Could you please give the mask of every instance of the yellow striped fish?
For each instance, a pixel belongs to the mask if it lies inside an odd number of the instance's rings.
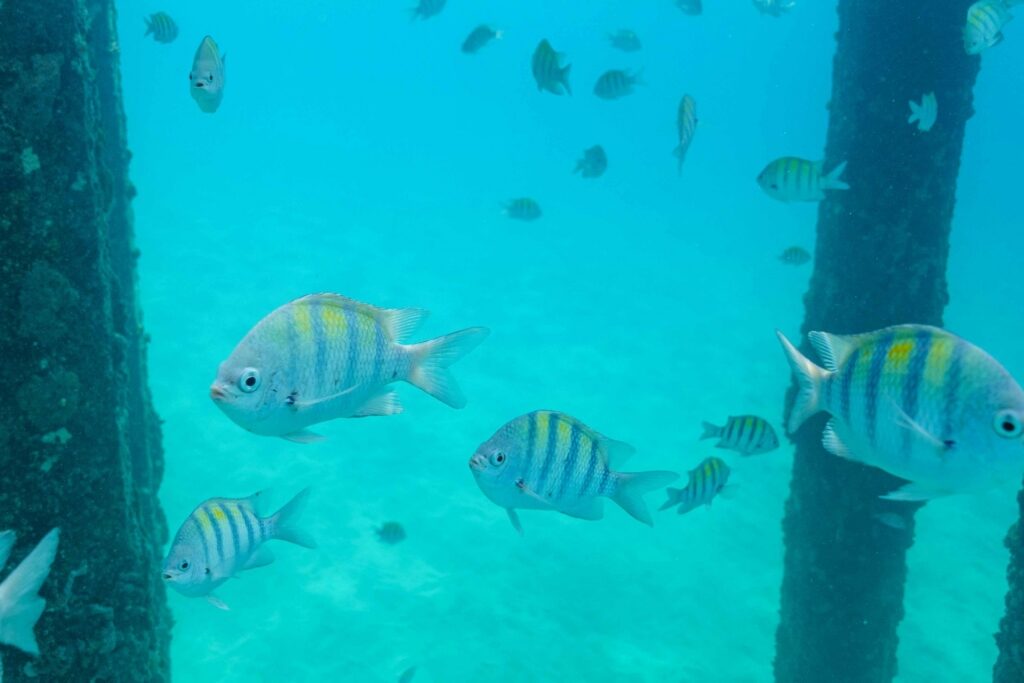
[[[780,332],[778,336],[801,389],[790,414],[788,429],[792,433],[817,412],[826,411],[832,415],[822,439],[825,449],[839,456],[874,466],[911,482],[884,498],[896,500],[924,500],[963,491],[987,489],[1005,480],[1019,481],[1024,469],[1024,391],[1002,366],[981,349],[944,330],[922,325],[902,325],[860,335],[842,336],[812,331],[808,339],[824,362],[824,369],[803,356]]]
[[[663,511],[676,506],[678,514],[684,514],[702,505],[710,506],[713,500],[723,489],[728,481],[731,471],[727,464],[722,460],[716,457],[709,457],[704,460],[688,473],[688,480],[686,485],[683,489],[667,488],[668,500],[658,509]]]
[[[560,412],[540,410],[512,419],[476,450],[468,463],[478,485],[490,500],[505,509],[515,529],[523,533],[516,508],[552,510],[577,518],[595,520],[603,518],[602,497],[610,498],[636,519],[651,526],[652,520],[642,496],[649,491],[666,485],[679,476],[675,472],[655,471],[632,473],[619,472],[611,469],[633,453],[633,448],[627,444],[605,437],[575,418]]]
[[[750,415],[728,417],[725,427],[720,427],[707,422],[703,423],[703,433],[700,439],[719,438],[716,447],[735,451],[747,456],[769,452],[777,448],[779,444],[777,436],[771,425],[762,418]]]
[[[685,157],[695,134],[698,121],[697,117],[696,102],[694,98],[687,94],[680,101],[677,113],[677,125],[678,143],[673,153],[678,158],[678,172],[681,174]]]
[[[305,443],[323,438],[305,429],[310,425],[337,418],[391,415],[402,412],[397,394],[388,386],[397,381],[407,381],[452,407],[462,408],[466,401],[448,367],[476,347],[489,333],[479,326],[417,344],[399,343],[427,313],[418,309],[382,309],[335,294],[313,294],[294,301],[271,312],[246,335],[220,367],[210,390],[211,399],[235,422],[251,432]]]
[[[291,501],[270,517],[260,517],[258,511],[259,493],[244,499],[213,498],[199,505],[180,527],[163,562],[162,577],[175,590],[188,597],[204,597],[216,607],[227,610],[226,606],[212,592],[229,579],[237,576],[243,571],[269,565],[274,559],[273,553],[263,544],[270,540],[280,540],[315,549],[317,543],[296,524],[307,503],[309,488],[299,492]]]
[[[203,113],[215,113],[222,101],[226,82],[226,75],[225,56],[221,55],[219,47],[212,37],[207,34],[200,44],[194,56],[193,64],[189,73],[190,93]]]
[[[173,42],[178,35],[179,30],[173,19],[166,12],[157,12],[145,18],[146,26],[145,36],[152,34],[155,41],[159,43],[167,44]]]
[[[564,93],[573,94],[568,79],[571,65],[559,66],[565,56],[555,51],[547,39],[540,41],[533,54],[532,61],[532,72],[537,84],[538,90],[546,91],[559,96]]]
[[[1002,0],[979,0],[968,8],[963,35],[965,50],[967,54],[976,55],[987,49],[996,45],[1003,40],[1003,28],[1012,18],[1008,4]]]
[[[825,190],[849,190],[849,185],[840,178],[846,166],[846,162],[839,163],[828,175],[823,175],[823,161],[811,161],[795,157],[782,157],[768,164],[757,177],[757,182],[770,197],[783,201],[819,201],[825,198]]]

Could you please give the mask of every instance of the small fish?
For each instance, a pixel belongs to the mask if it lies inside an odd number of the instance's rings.
[[[917,121],[919,131],[925,132],[930,131],[937,119],[937,100],[934,92],[923,94],[920,105],[913,101],[909,101],[911,113],[907,122],[912,124]]]
[[[9,645],[36,657],[40,654],[34,632],[34,628],[45,607],[45,600],[37,594],[48,576],[57,551],[60,531],[55,528],[46,534],[36,546],[11,572],[0,584],[0,644]],[[16,539],[14,531],[0,532],[0,571],[4,568]]]
[[[578,161],[574,172],[581,173],[583,178],[597,178],[604,174],[607,167],[607,160],[606,153],[600,145],[596,145],[584,151],[584,156]]]
[[[753,0],[753,4],[763,13],[775,17],[779,17],[793,8],[796,4],[796,0]]]
[[[526,197],[522,197],[511,200],[505,205],[504,210],[507,216],[512,219],[526,221],[534,221],[542,216],[542,212],[538,203],[533,199]]]
[[[608,37],[612,47],[627,52],[635,52],[642,49],[641,43],[637,35],[634,31],[627,29],[622,29],[614,33],[609,34]]]
[[[418,5],[410,10],[411,11],[413,20],[421,19],[425,20],[434,17],[441,13],[445,6],[447,0],[419,0]]]
[[[702,0],[676,0],[676,6],[683,12],[688,15],[694,16],[702,14]]]
[[[400,676],[397,683],[410,683],[413,679],[415,675],[417,670],[417,666],[411,666],[404,671]]]
[[[179,529],[163,563],[162,574],[163,580],[180,593],[188,597],[203,597],[220,609],[229,609],[213,593],[220,585],[244,571],[268,565],[274,561],[274,555],[264,544],[271,540],[279,540],[314,549],[317,545],[310,535],[297,526],[298,518],[307,505],[309,488],[301,491],[276,513],[269,517],[259,517],[260,492],[243,499],[214,498],[205,501],[192,512]]]
[[[515,418],[503,426],[489,439],[479,446],[468,463],[479,487],[490,500],[506,510],[514,528],[522,534],[516,508],[551,510],[582,519],[597,520],[603,517],[602,497],[609,497],[636,519],[651,526],[652,519],[642,497],[645,493],[670,483],[679,476],[673,472],[655,471],[632,473],[612,470],[634,451],[631,446],[605,437],[571,416],[559,412],[540,410]]]
[[[474,54],[493,40],[501,39],[503,35],[502,31],[493,29],[492,27],[483,24],[473,29],[463,42],[461,49],[463,53]]]
[[[678,171],[681,175],[683,165],[687,152],[695,134],[698,121],[695,98],[687,94],[680,101],[677,114],[677,125],[678,143],[673,153],[678,158]]]
[[[731,471],[727,464],[722,460],[716,457],[709,457],[699,463],[695,469],[689,471],[687,485],[681,489],[667,487],[668,498],[658,510],[663,511],[676,506],[678,514],[685,514],[702,505],[710,506],[713,500],[723,489],[728,481]]]
[[[555,51],[546,39],[540,41],[533,54],[532,61],[532,72],[537,84],[538,90],[547,91],[558,96],[564,93],[572,94],[568,78],[571,65],[561,67],[560,63],[564,55]]]
[[[1024,391],[1001,365],[981,349],[944,330],[924,325],[902,325],[850,337],[810,331],[809,340],[825,364],[823,369],[801,354],[781,332],[777,333],[800,389],[791,410],[788,428],[792,434],[810,417],[824,410],[832,416],[822,438],[825,449],[838,456],[879,468],[911,482],[882,498],[893,500],[918,501],[965,491],[984,490],[1007,480],[1018,481],[1024,469]]]
[[[376,531],[379,540],[384,543],[391,545],[397,544],[406,538],[406,534],[401,524],[397,522],[386,522],[379,528]]]
[[[778,258],[784,263],[792,265],[801,265],[805,264],[811,260],[811,255],[807,250],[799,246],[792,246],[785,249]]]
[[[266,316],[245,336],[219,368],[209,396],[228,417],[248,431],[301,443],[318,441],[324,438],[306,429],[311,425],[338,418],[393,415],[402,411],[398,396],[389,386],[398,381],[408,382],[452,407],[461,408],[467,403],[448,367],[474,349],[489,333],[484,327],[469,328],[435,339],[415,344],[399,343],[427,314],[420,309],[383,309],[331,293],[309,295],[283,305]]]
[[[206,35],[197,49],[189,76],[191,94],[201,110],[206,113],[215,113],[222,101],[225,84],[225,57],[221,56],[217,45],[213,38]]]
[[[965,50],[967,54],[976,55],[1000,43],[1003,39],[1002,31],[1005,26],[1012,18],[1009,8],[1003,0],[979,0],[968,8],[963,35]]]
[[[606,72],[597,80],[593,92],[600,98],[608,100],[614,100],[633,93],[635,85],[643,83],[639,73],[634,74],[626,71],[613,69]]]
[[[166,44],[173,42],[178,35],[179,31],[178,27],[172,18],[166,12],[157,12],[144,19],[146,23],[146,29],[145,36],[152,34],[156,42]]]
[[[825,190],[849,190],[849,185],[840,178],[846,166],[846,162],[839,163],[828,175],[822,175],[823,163],[794,157],[782,157],[768,164],[757,177],[757,182],[770,197],[782,201],[819,201],[825,198]]]
[[[704,430],[701,439],[718,438],[717,448],[729,449],[747,456],[769,452],[778,448],[779,442],[775,431],[767,421],[760,417],[749,415],[742,416],[730,416],[723,428],[707,422],[702,424]]]

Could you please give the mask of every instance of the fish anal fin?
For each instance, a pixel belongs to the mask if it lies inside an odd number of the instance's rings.
[[[952,492],[934,489],[920,483],[911,482],[887,494],[880,496],[881,499],[885,500],[907,502],[923,502],[944,496],[948,495]]]
[[[506,511],[511,524],[515,530],[520,536],[524,535],[523,527],[522,526],[518,514],[514,508],[506,508]]]
[[[369,398],[351,417],[384,416],[393,415],[401,413],[403,409],[398,395],[395,391],[386,389]]]
[[[225,611],[230,611],[230,607],[225,603],[217,597],[212,594],[206,596],[206,601],[218,609]]]
[[[275,558],[274,554],[267,546],[260,545],[251,556],[242,569],[244,571],[266,566],[274,562]]]
[[[306,429],[303,429],[280,436],[284,439],[296,443],[307,444],[320,442],[325,440],[326,437]]]

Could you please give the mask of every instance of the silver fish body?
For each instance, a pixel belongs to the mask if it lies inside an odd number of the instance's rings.
[[[976,55],[1000,43],[1003,39],[1003,29],[1013,17],[1006,2],[1002,0],[979,0],[968,8],[965,25],[963,31],[964,48],[967,54]]]
[[[700,439],[718,438],[716,447],[735,451],[745,456],[760,454],[772,451],[779,447],[779,441],[774,429],[766,420],[757,416],[749,415],[729,416],[725,425],[720,427],[707,422],[702,423],[704,431]]]
[[[206,36],[199,45],[194,57],[192,68],[189,74],[190,92],[193,98],[204,113],[215,113],[222,102],[225,85],[225,61],[212,37]]]
[[[820,201],[824,199],[826,190],[849,190],[849,185],[840,178],[846,167],[846,162],[840,163],[826,175],[823,171],[823,161],[812,161],[796,157],[782,157],[769,163],[757,177],[757,182],[768,196],[781,201]]]

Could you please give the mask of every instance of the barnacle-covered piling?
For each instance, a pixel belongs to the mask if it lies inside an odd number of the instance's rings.
[[[0,529],[16,529],[21,539],[12,564],[52,527],[62,528],[58,557],[42,593],[48,605],[36,629],[42,656],[36,659],[2,647],[5,681],[169,681],[169,616],[158,570],[159,552],[168,532],[155,495],[163,472],[159,427],[146,384],[145,350],[136,293],[128,171],[113,0],[0,1],[0,387]]]

